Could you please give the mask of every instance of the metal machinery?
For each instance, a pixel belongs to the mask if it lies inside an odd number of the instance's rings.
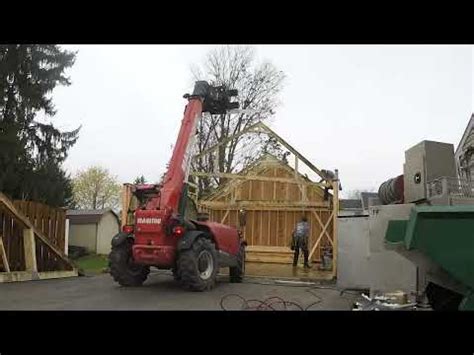
[[[230,282],[241,282],[245,266],[245,243],[237,229],[200,218],[189,218],[187,188],[191,156],[194,145],[197,125],[202,113],[220,114],[238,107],[238,103],[231,101],[231,97],[238,95],[236,90],[228,90],[223,87],[213,87],[203,81],[197,81],[192,95],[183,96],[188,99],[179,133],[165,177],[161,185],[135,185],[132,190],[134,197],[138,202],[122,231],[112,239],[112,250],[109,256],[110,272],[116,282],[124,286],[137,286],[142,284],[147,277],[151,266],[161,269],[172,269],[175,278],[186,288],[197,291],[207,290],[214,286],[219,268],[229,267]]]
[[[400,209],[406,208],[410,203],[408,219],[393,218],[389,220],[385,233],[385,247],[398,253],[413,262],[417,267],[417,289],[419,300],[426,299],[434,309],[444,309],[454,306],[463,310],[474,310],[474,208],[473,187],[457,178],[454,157],[454,147],[450,144],[428,141],[424,141],[405,151],[403,185],[398,176],[398,185],[392,180],[382,184],[379,193],[381,201],[386,204],[399,204]],[[403,189],[403,199],[399,198]],[[393,212],[398,208],[393,205]]]

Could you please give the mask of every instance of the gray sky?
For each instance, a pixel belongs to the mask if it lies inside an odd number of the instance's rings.
[[[322,169],[338,169],[344,191],[356,189],[377,189],[382,182],[403,172],[404,151],[424,139],[453,143],[456,147],[473,109],[473,46],[273,46],[256,46],[258,60],[266,59],[285,72],[288,78],[280,98],[282,102],[270,126],[318,167]],[[91,45],[66,47],[79,50],[76,63],[69,71],[72,81],[72,86],[57,88],[54,92],[54,99],[58,112],[53,122],[62,129],[71,129],[83,125],[78,142],[71,150],[65,167],[72,173],[96,164],[104,165],[122,182],[129,182],[142,173],[148,180],[158,180],[171,154],[171,145],[175,142],[186,101],[181,96],[188,91],[191,80],[190,65],[201,62],[211,46],[152,45],[142,46],[124,46]]]

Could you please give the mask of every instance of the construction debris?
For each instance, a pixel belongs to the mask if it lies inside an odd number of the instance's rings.
[[[359,302],[355,302],[353,309],[353,311],[368,311],[372,310],[377,311],[382,310],[386,311],[405,310],[417,310],[417,303],[407,303],[407,295],[402,292],[395,292],[393,293],[386,293],[382,295],[376,296],[372,298],[364,294],[361,295],[365,301]]]

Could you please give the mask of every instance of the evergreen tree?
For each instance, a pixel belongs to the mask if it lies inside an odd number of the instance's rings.
[[[133,184],[137,185],[142,184],[146,184],[146,180],[144,176],[142,174],[141,176],[137,176],[134,181]]]
[[[72,194],[70,179],[61,166],[67,156],[68,151],[78,139],[79,128],[70,132],[62,132],[49,121],[56,113],[51,94],[56,85],[70,85],[70,79],[64,74],[65,70],[73,65],[76,53],[62,49],[56,45],[0,45],[0,190],[12,198],[41,201],[53,206],[63,206],[68,204]]]

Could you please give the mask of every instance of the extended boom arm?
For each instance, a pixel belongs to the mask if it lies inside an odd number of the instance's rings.
[[[237,95],[237,90],[228,90],[224,87],[213,87],[204,81],[197,81],[192,95],[187,94],[183,97],[188,99],[177,140],[173,151],[168,170],[166,174],[158,197],[150,201],[147,207],[156,208],[167,210],[168,214],[177,213],[181,198],[183,197],[184,188],[188,178],[191,161],[191,156],[195,143],[196,128],[203,111],[213,114],[224,114],[230,109],[234,109],[239,107],[239,103],[230,101],[230,98]]]

